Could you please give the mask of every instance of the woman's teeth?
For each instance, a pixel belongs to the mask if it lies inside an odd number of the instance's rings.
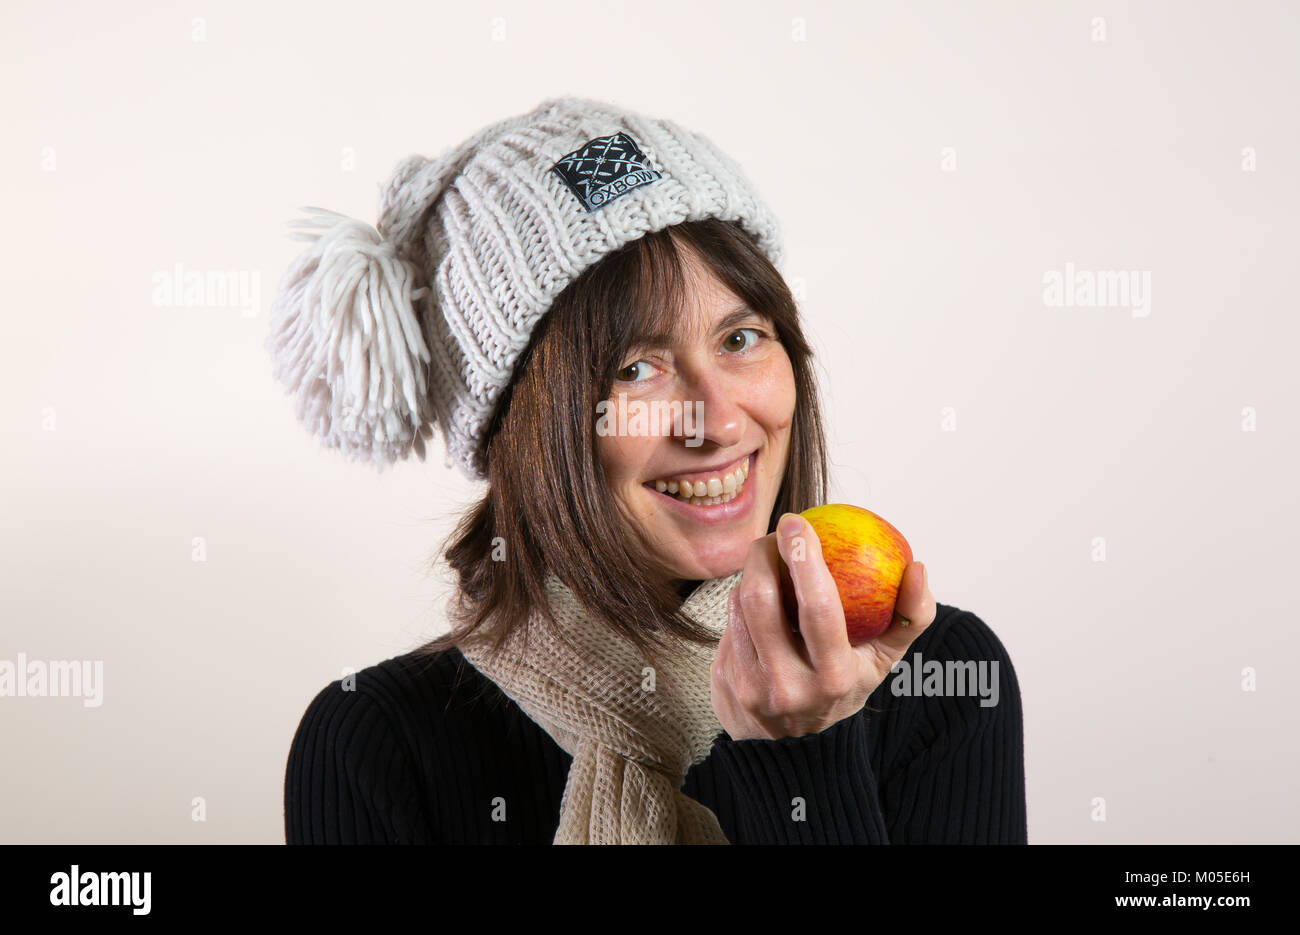
[[[749,474],[749,459],[748,458],[733,472],[717,477],[692,481],[676,479],[668,480],[655,480],[653,483],[657,492],[671,494],[686,503],[696,506],[714,505],[727,502],[735,498],[741,490]]]

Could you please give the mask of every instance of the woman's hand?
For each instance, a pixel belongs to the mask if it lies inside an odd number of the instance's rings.
[[[787,513],[781,519],[777,532],[752,542],[741,580],[728,598],[728,624],[711,667],[711,698],[719,722],[733,740],[791,737],[818,732],[859,711],[913,642],[935,619],[936,603],[928,588],[923,563],[912,562],[905,570],[891,627],[872,641],[856,647],[849,644],[845,616],[836,585],[825,562],[816,532],[801,516]],[[798,601],[799,633],[794,632],[782,609],[779,573],[782,558],[789,567]],[[791,559],[795,539],[803,537],[802,560]]]

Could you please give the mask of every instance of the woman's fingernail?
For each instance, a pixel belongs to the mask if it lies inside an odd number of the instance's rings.
[[[798,533],[802,527],[802,519],[796,514],[786,514],[781,520],[778,527],[779,533],[784,536],[789,537]]]

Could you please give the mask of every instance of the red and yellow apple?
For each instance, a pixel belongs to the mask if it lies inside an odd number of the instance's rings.
[[[800,514],[816,532],[824,559],[837,588],[845,614],[850,645],[860,645],[881,635],[891,624],[904,572],[913,559],[909,543],[895,527],[873,512],[849,504],[827,504],[807,509]],[[789,622],[797,628],[798,604],[789,570],[782,559],[781,566],[782,601]]]

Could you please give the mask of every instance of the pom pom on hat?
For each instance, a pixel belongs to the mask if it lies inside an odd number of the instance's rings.
[[[429,293],[427,288],[413,288],[418,279],[417,269],[370,225],[323,208],[301,208],[311,216],[289,222],[297,231],[289,236],[312,243],[286,271],[271,311],[271,329],[265,345],[272,355],[275,375],[295,397],[297,417],[326,447],[339,449],[351,458],[370,461],[382,469],[414,451],[422,461],[425,454],[424,440],[432,436],[432,419],[427,389],[427,371],[431,357],[414,302]]]

